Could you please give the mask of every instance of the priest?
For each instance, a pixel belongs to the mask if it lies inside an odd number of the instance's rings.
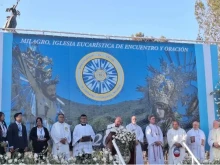
[[[95,134],[92,127],[88,124],[87,123],[87,116],[84,114],[83,113],[80,117],[80,124],[76,125],[73,132],[73,138],[72,142],[73,148],[73,156],[79,156],[81,154],[91,154],[93,152],[93,148],[92,146],[95,138]]]
[[[144,164],[143,155],[141,145],[142,142],[143,144],[143,139],[144,135],[142,130],[141,127],[136,124],[136,116],[132,116],[131,118],[131,122],[130,124],[126,126],[126,129],[130,131],[135,133],[136,137],[136,164]]]
[[[148,118],[148,119],[150,123],[146,128],[145,134],[146,132],[146,137],[148,144],[148,160],[149,164],[164,164],[163,149],[162,150],[163,142],[163,134],[160,128],[156,124],[156,120],[154,115],[150,115]]]
[[[206,138],[204,132],[200,129],[199,128],[199,122],[195,121],[193,123],[193,128],[187,132],[187,144],[194,155],[200,162],[204,161],[205,157],[205,140]]]
[[[208,143],[210,146],[210,161],[214,161],[215,160],[220,159],[220,132],[219,123],[218,121],[214,121],[213,124],[213,129],[209,132]]]
[[[106,146],[108,142],[109,138],[107,138],[111,132],[115,130],[116,129],[121,129],[125,128],[121,125],[122,123],[122,118],[120,117],[116,117],[116,118],[113,124],[108,125],[106,131],[104,138],[103,137],[103,142],[104,146]]]
[[[64,121],[64,114],[60,113],[58,115],[58,122],[54,123],[51,130],[51,137],[53,141],[53,143],[52,154],[55,155],[64,154],[66,159],[68,159],[70,157],[69,146],[70,141],[71,143],[71,139],[70,126],[66,123]]]
[[[185,149],[183,145],[183,141],[185,144],[187,136],[186,131],[181,128],[180,129],[179,122],[177,121],[173,121],[172,123],[172,127],[169,131],[168,129],[167,138],[169,147],[168,164],[177,164],[181,163],[184,159],[185,155]]]

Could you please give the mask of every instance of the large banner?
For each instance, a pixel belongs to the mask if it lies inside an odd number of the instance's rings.
[[[65,114],[66,120],[72,127],[79,123],[79,115],[86,114],[91,125],[98,135],[96,145],[100,145],[102,141],[102,136],[108,124],[111,124],[116,116],[121,116],[123,119],[123,126],[129,124],[132,115],[136,115],[138,120],[138,124],[144,129],[148,123],[147,118],[148,114],[153,114],[157,116],[158,123],[162,128],[164,134],[166,134],[172,120],[177,119],[185,129],[190,129],[192,121],[199,120],[197,73],[195,50],[194,44],[186,44],[127,41],[97,39],[79,38],[75,38],[29,35],[15,34],[13,38],[12,64],[11,105],[11,116],[17,112],[23,112],[26,125],[29,131],[35,124],[35,119],[39,116],[44,118],[44,125],[50,128],[57,119],[57,113],[62,112]]]

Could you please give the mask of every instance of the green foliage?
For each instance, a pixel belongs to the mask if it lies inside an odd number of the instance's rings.
[[[165,38],[167,37],[161,36],[160,39],[156,39],[152,37],[147,36],[146,37],[144,33],[140,32],[137,33],[132,35],[132,40],[138,41],[151,42],[167,42],[169,41]]]
[[[220,117],[220,82],[218,82],[215,87],[215,90],[210,93],[210,95],[213,95],[215,104],[216,104],[218,108],[217,112],[217,116]]]

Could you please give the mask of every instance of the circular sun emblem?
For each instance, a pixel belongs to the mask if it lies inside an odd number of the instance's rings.
[[[88,97],[94,100],[99,101],[104,101],[109,100],[115,97],[121,90],[123,86],[124,82],[124,75],[123,70],[120,64],[114,57],[109,54],[102,52],[93,52],[89,54],[88,54],[81,59],[77,66],[76,71],[76,80],[79,87],[82,92]]]

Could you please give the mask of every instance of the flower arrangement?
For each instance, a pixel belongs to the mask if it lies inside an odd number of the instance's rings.
[[[68,159],[66,159],[65,154],[61,154],[57,156],[54,156],[51,154],[47,156],[44,156],[44,153],[48,150],[44,150],[42,153],[38,154],[33,154],[32,152],[28,152],[23,155],[17,152],[17,150],[11,157],[11,153],[7,153],[6,155],[0,155],[0,164],[4,165],[8,164],[13,165],[17,164],[21,165],[38,164],[45,164],[49,165],[56,164],[61,164],[65,165],[70,164],[96,164],[96,165],[100,164],[104,164],[115,165],[119,164],[117,159],[112,156],[111,152],[107,149],[101,149],[103,150],[98,150],[94,151],[91,155],[86,154],[82,154],[74,158],[75,157],[71,157]]]
[[[114,165],[119,164],[117,158],[113,157],[112,154],[109,149],[107,149],[103,148],[102,150],[98,150],[94,151],[91,155],[87,154],[82,154],[78,155],[75,159],[75,164],[110,164]]]
[[[205,160],[204,160],[200,162],[201,164],[202,165],[219,165],[220,164],[220,160],[216,160],[212,161],[209,160],[208,152],[206,152],[205,155]],[[191,165],[192,164],[192,160],[190,155],[186,153],[185,159],[183,160],[181,164],[185,164],[183,165],[190,164]]]
[[[130,153],[131,155],[130,151],[132,151],[134,149],[136,140],[136,136],[135,133],[131,132],[126,129],[117,129],[113,131],[116,133],[113,137],[114,138],[125,161],[125,162],[129,162],[130,158]]]

